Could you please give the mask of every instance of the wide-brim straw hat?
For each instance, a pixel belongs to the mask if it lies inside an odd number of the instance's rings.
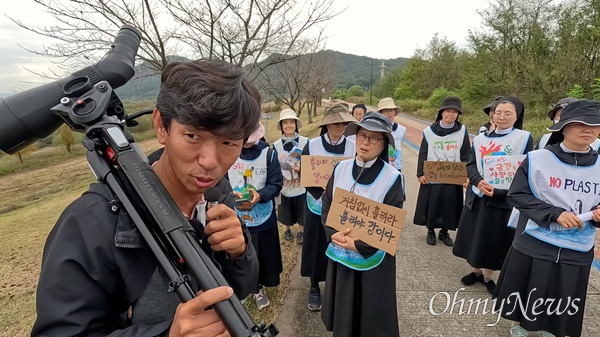
[[[329,124],[339,123],[343,123],[356,122],[356,118],[352,116],[349,112],[349,107],[347,103],[343,102],[336,102],[330,106],[325,108],[324,115],[323,119],[319,125],[320,128]]]
[[[296,120],[297,130],[301,128],[302,126],[302,121],[298,118],[296,113],[294,110],[290,109],[285,109],[281,111],[279,116],[279,120],[277,124],[277,129],[281,131],[281,121],[288,119],[292,119]]]
[[[395,109],[395,115],[397,115],[401,112],[401,108],[400,107],[395,105],[394,101],[391,97],[387,97],[382,99],[381,99],[378,104],[377,110],[380,112],[384,109]]]

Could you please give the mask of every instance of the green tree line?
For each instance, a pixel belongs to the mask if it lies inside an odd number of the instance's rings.
[[[568,96],[582,98],[600,99],[600,0],[492,0],[488,8],[479,12],[482,20],[481,27],[469,31],[467,48],[459,48],[456,43],[436,34],[423,49],[418,49],[405,67],[392,70],[373,87],[373,94],[378,97],[391,96],[400,100],[429,100],[435,92],[453,93],[459,95],[467,106],[480,109],[497,95],[512,95],[520,98],[526,105],[528,113],[538,117],[544,115],[548,108],[561,98]]]

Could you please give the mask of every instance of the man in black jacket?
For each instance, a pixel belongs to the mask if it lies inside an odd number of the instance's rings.
[[[205,225],[201,246],[221,271],[231,286],[208,290],[187,303],[181,303],[176,293],[168,293],[167,280],[157,266],[157,262],[136,228],[105,185],[97,183],[65,209],[49,236],[44,249],[41,274],[37,290],[37,318],[31,336],[230,336],[215,312],[204,308],[230,297],[234,291],[241,298],[246,298],[257,282],[258,266],[255,252],[246,229],[234,212],[231,191],[221,180],[240,154],[244,141],[254,130],[260,115],[260,95],[244,76],[242,70],[220,61],[201,60],[192,62],[175,62],[166,67],[161,75],[161,87],[153,117],[158,140],[165,148],[152,167],[184,215]],[[207,188],[216,185],[222,190],[220,204],[208,208],[202,194]]]

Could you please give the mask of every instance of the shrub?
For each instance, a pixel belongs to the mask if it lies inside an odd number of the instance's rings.
[[[355,86],[350,87],[347,92],[346,95],[347,97],[360,96],[364,96],[365,94],[365,92],[362,87],[358,85],[353,85]]]
[[[433,107],[437,108],[441,106],[443,99],[448,96],[460,96],[456,92],[449,90],[443,87],[439,87],[434,90],[428,100],[430,106]]]

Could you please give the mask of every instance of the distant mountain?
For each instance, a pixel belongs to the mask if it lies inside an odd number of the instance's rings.
[[[339,67],[336,85],[337,88],[343,88],[347,89],[354,85],[359,85],[364,88],[369,86],[371,82],[371,71],[372,69],[373,84],[379,80],[380,76],[380,67],[383,61],[384,61],[387,70],[398,67],[402,67],[408,62],[409,58],[399,58],[383,60],[379,59],[371,59],[370,57],[353,55],[330,50],[327,50],[322,52],[325,53],[330,54],[332,58],[337,59],[339,63]]]
[[[373,65],[373,83],[376,83],[380,76],[380,71],[381,59],[375,59],[372,61],[369,57],[353,55],[331,50],[319,51],[319,53],[324,53],[329,57],[337,60],[339,66],[337,79],[335,87],[347,89],[354,85],[359,85],[363,87],[369,87],[371,80],[371,65]],[[158,94],[160,86],[160,75],[153,70],[146,64],[141,64],[136,67],[136,74],[133,79],[121,87],[115,90],[121,99],[143,99],[154,100]],[[404,66],[409,59],[407,58],[397,58],[385,60],[385,65],[387,70],[397,67]],[[172,61],[179,60],[186,61],[187,59],[175,56],[170,56]]]

